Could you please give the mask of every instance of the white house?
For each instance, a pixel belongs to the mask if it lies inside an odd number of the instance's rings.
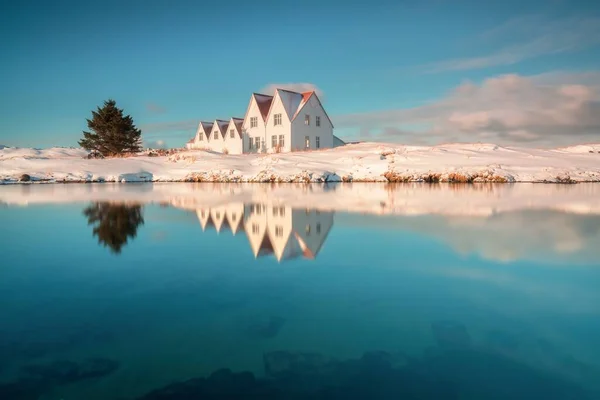
[[[232,118],[225,127],[225,121],[217,120],[210,124],[204,122],[200,123],[195,137],[190,140],[185,146],[189,149],[205,149],[232,154],[285,152],[327,148],[334,147],[333,125],[315,91],[300,93],[282,89],[276,89],[273,96],[256,93],[252,94],[244,118]],[[335,138],[336,146],[344,143]]]
[[[334,216],[332,212],[303,209],[295,209],[280,204],[260,203],[245,204],[239,203],[231,203],[225,205],[197,209],[196,212],[203,230],[213,228],[219,233],[225,230],[229,230],[234,234],[243,231],[247,237],[254,257],[273,256],[279,261],[302,257],[308,259],[314,259],[323,245],[333,224]]]

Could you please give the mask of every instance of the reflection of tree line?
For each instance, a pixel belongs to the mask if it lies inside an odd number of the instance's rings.
[[[144,223],[143,214],[141,205],[136,205],[116,204],[108,202],[96,202],[85,208],[83,214],[87,217],[88,225],[93,225],[93,235],[98,237],[99,243],[109,248],[114,254],[120,254],[122,247],[127,244],[128,239],[136,237],[138,226]]]

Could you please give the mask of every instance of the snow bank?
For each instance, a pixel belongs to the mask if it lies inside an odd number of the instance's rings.
[[[590,151],[600,149],[600,145],[589,145],[550,150],[498,146],[493,144],[449,144],[429,147],[373,143],[359,143],[326,150],[276,154],[226,155],[199,150],[182,152],[162,157],[141,156],[117,159],[85,159],[86,152],[80,149],[54,148],[41,150],[33,149],[7,148],[0,150],[0,181],[6,183],[17,182],[23,174],[29,175],[32,181],[61,182],[162,182],[185,181],[208,182],[337,182],[341,181],[398,182],[569,182],[600,181],[600,153]]]

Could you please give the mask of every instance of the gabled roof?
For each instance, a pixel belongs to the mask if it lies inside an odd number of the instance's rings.
[[[211,122],[207,122],[201,121],[199,124],[198,130],[202,129],[206,137],[208,137],[210,134],[212,130],[213,123]]]
[[[264,121],[266,121],[268,113],[269,113],[271,105],[273,100],[273,96],[265,95],[263,94],[253,93],[252,97],[253,96],[257,104]]]
[[[311,97],[315,96],[314,97],[319,103],[325,115],[329,121],[333,129],[333,124],[330,118],[322,105],[322,104],[315,91],[311,91],[309,92],[303,92],[302,95],[303,97],[301,102],[292,119],[292,121],[296,119],[296,118],[304,107],[307,104]]]
[[[279,97],[285,110],[289,120],[292,121],[303,99],[303,95],[300,93],[287,90],[283,89],[276,89],[276,93]]]
[[[232,117],[229,122],[229,124],[228,126],[232,124],[233,122],[233,125],[238,133],[238,135],[242,136],[243,125],[243,121],[244,121],[242,118]]]
[[[223,138],[226,134],[228,125],[229,125],[229,121],[228,121],[217,119],[216,118],[215,123],[221,133],[221,134]]]
[[[293,117],[292,116],[292,121],[297,117],[302,109],[306,104],[315,92],[313,91],[309,91],[311,92],[305,92],[301,93],[302,95],[302,99]]]

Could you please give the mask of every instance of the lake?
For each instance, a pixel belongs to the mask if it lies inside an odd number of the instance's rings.
[[[80,400],[256,398],[273,399],[317,398],[322,399],[600,399],[600,185],[488,184],[461,185],[439,184],[340,184],[332,185],[272,184],[181,184],[0,185],[0,237],[2,260],[0,270],[0,399]]]

